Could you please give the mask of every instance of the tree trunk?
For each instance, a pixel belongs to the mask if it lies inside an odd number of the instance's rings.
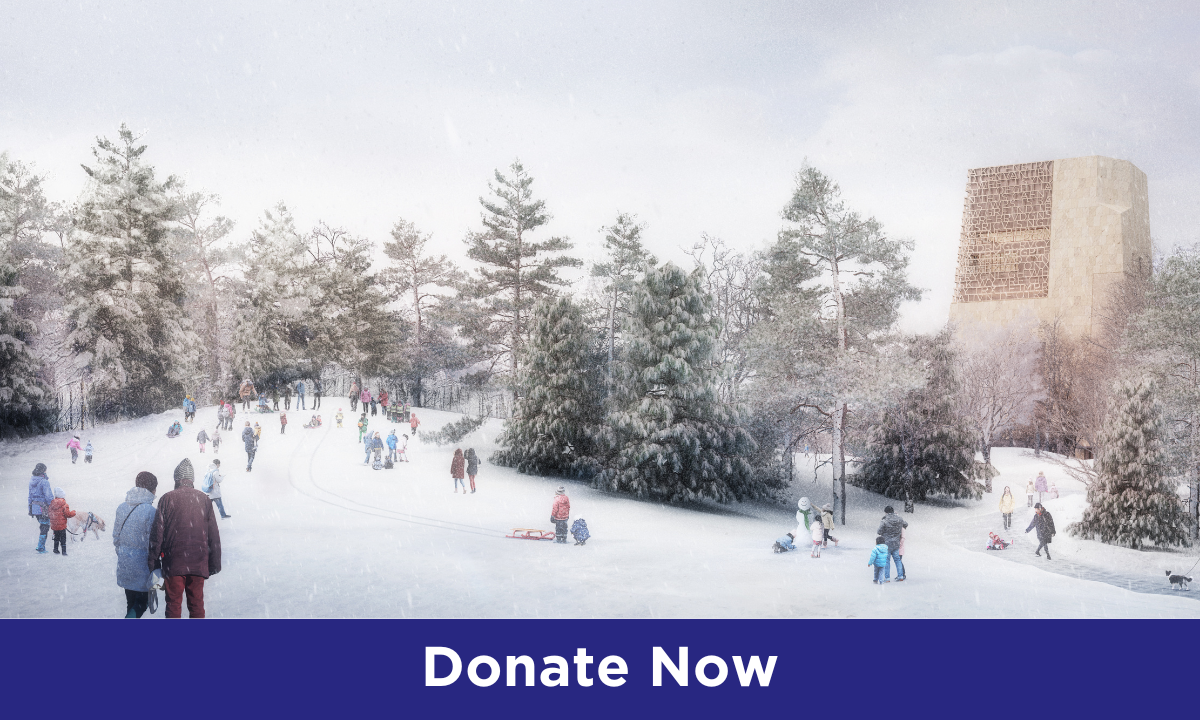
[[[986,478],[985,485],[985,492],[990,493],[993,491],[991,471],[992,467],[990,460],[991,446],[986,437],[981,439],[981,444],[985,467],[984,469]]]
[[[615,336],[615,307],[617,303],[618,295],[615,279],[613,295],[610,307],[609,320],[609,338],[608,357],[607,380],[607,394],[611,395],[612,391]]]

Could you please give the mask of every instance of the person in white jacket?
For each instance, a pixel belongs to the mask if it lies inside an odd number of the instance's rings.
[[[811,557],[818,558],[821,556],[821,551],[824,540],[824,532],[823,523],[820,515],[816,515],[813,519],[810,525],[812,544],[812,550]]]
[[[227,514],[223,506],[221,488],[221,483],[224,479],[220,469],[220,459],[214,459],[202,483],[201,490],[206,493],[211,502],[215,504],[220,513],[220,518],[229,518],[233,516]]]

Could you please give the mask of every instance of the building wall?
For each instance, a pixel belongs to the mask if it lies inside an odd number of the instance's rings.
[[[1147,176],[1128,161],[1096,156],[1054,161],[1050,229],[1048,290],[1045,297],[965,302],[956,297],[950,308],[950,320],[960,325],[982,322],[1006,324],[1027,311],[1042,321],[1051,321],[1057,316],[1071,335],[1091,334],[1097,313],[1102,312],[1108,287],[1115,281],[1149,266],[1151,254]],[[956,284],[964,273],[964,255],[960,252]]]

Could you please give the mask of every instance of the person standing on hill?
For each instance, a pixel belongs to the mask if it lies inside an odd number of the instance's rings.
[[[214,449],[214,454],[217,454],[219,452],[219,448],[221,441],[220,430],[220,426],[217,427],[211,437],[211,442]]]
[[[246,472],[251,471],[253,462],[256,452],[257,444],[254,432],[249,421],[245,421],[245,426],[241,435],[247,456],[247,463]]]
[[[475,478],[477,474],[479,465],[479,459],[474,449],[470,447],[466,452],[465,456],[466,462],[466,472],[469,479],[472,494],[476,493]]]
[[[903,529],[908,527],[908,523],[896,514],[892,506],[885,506],[885,514],[877,530],[877,535],[882,536],[888,547],[889,559],[895,563],[897,575],[897,582],[905,581],[906,577],[903,562],[899,553],[899,548]],[[891,561],[885,567],[884,582],[890,582]]]
[[[566,544],[568,523],[570,512],[570,502],[565,490],[565,486],[560,486],[556,491],[552,507],[551,521],[555,524],[556,543]]]
[[[290,406],[292,394],[292,389],[290,383],[284,383],[282,392],[284,403],[285,412],[290,410]]]
[[[150,535],[156,514],[153,503],[158,481],[152,473],[142,471],[136,477],[134,487],[127,492],[125,500],[116,510],[114,522],[113,542],[118,560],[116,572],[117,585],[124,589],[127,603],[127,613],[125,618],[134,619],[142,617],[148,608],[152,577],[152,568],[148,569],[147,562]]]
[[[257,397],[257,393],[253,384],[249,378],[245,378],[242,382],[239,388],[239,395],[242,401],[243,411],[249,411],[252,401]]]
[[[1010,487],[1005,485],[1002,496],[999,502],[999,509],[1002,514],[1003,524],[1003,528],[1007,530],[1011,528],[1011,518],[1015,505],[1015,499],[1011,492]]]
[[[320,409],[322,393],[322,386],[320,377],[316,377],[314,380],[314,403],[313,410],[316,410]]]
[[[369,410],[369,406],[371,402],[371,394],[364,382],[364,386],[361,391],[359,397],[363,412],[365,413]]]
[[[42,463],[38,463],[33,470],[28,489],[28,502],[29,516],[36,519],[39,524],[39,542],[35,549],[40,554],[46,554],[46,540],[50,530],[49,510],[54,498],[48,479],[47,466]]]
[[[351,406],[351,412],[357,411],[357,406],[360,390],[357,380],[352,382],[349,391],[349,398]]]
[[[220,459],[214,459],[204,478],[200,490],[206,494],[210,501],[214,503],[220,513],[220,518],[225,519],[233,516],[227,514],[223,505],[222,497],[221,484],[224,479],[220,469]]]
[[[417,416],[415,412],[410,412],[410,426],[412,434],[415,438],[417,431],[417,429],[420,423],[420,421]]]
[[[359,442],[362,442],[364,435],[367,433],[369,424],[365,410],[361,415],[357,425],[359,432]]]
[[[1039,542],[1035,555],[1041,556],[1041,550],[1045,548],[1047,561],[1051,558],[1048,546],[1056,532],[1053,519],[1050,513],[1040,503],[1036,503],[1035,508],[1035,513],[1026,533],[1036,529]]]
[[[1044,498],[1044,494],[1049,492],[1047,481],[1043,471],[1040,471],[1034,481],[1035,490],[1039,496],[1037,498],[1040,503]]]
[[[305,381],[302,379],[297,381],[296,386],[296,392],[297,410],[307,410],[306,405],[306,386]]]
[[[834,526],[833,509],[832,504],[825,504],[821,509],[821,515],[823,530],[823,546],[827,547],[829,541],[833,540],[836,548],[839,542],[837,538],[832,535],[832,530]]]
[[[286,412],[281,412],[280,417],[281,430],[281,434],[285,434],[286,430],[287,422],[287,417]]]
[[[1032,508],[1034,505],[1034,500],[1035,486],[1034,482],[1032,480],[1028,481],[1026,490],[1028,506]]]
[[[202,428],[197,435],[196,440],[199,445],[199,452],[204,454],[205,450],[205,444],[209,441],[209,437],[204,428]]]
[[[460,483],[463,488],[463,495],[467,492],[464,480],[465,472],[465,461],[463,452],[461,448],[456,448],[452,460],[450,468],[450,473],[454,482],[454,492],[457,493]]]
[[[182,604],[185,594],[190,618],[204,618],[204,580],[221,571],[221,547],[217,520],[208,497],[194,487],[194,473],[190,460],[184,459],[174,471],[175,489],[161,497],[151,532],[147,565],[152,571],[161,554],[162,572],[166,594],[165,618],[182,618]]]
[[[81,446],[79,435],[75,435],[68,442],[66,446],[70,451],[72,464],[76,464]]]

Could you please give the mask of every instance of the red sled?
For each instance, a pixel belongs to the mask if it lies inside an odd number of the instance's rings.
[[[554,531],[547,531],[535,529],[521,528],[517,528],[505,537],[516,539],[543,540],[555,540],[555,535]]]

